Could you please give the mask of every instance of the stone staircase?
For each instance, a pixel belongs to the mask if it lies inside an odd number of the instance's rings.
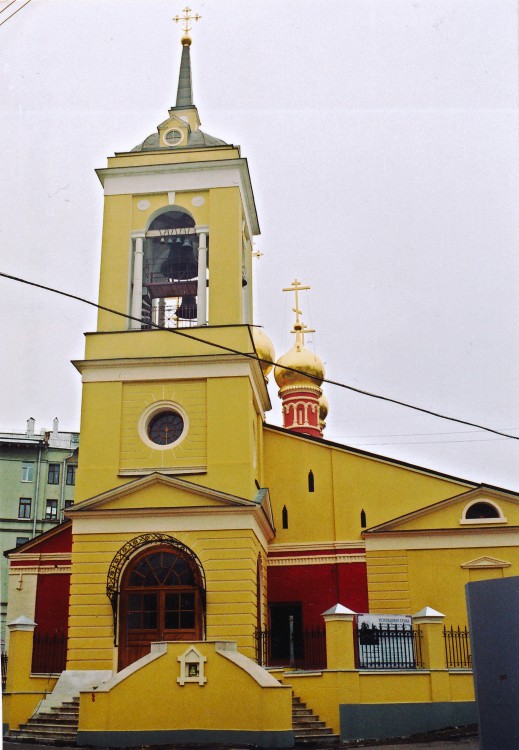
[[[13,740],[34,743],[54,745],[75,745],[77,736],[79,716],[79,697],[64,701],[60,706],[52,707],[47,711],[36,714],[28,720],[26,724],[22,724],[19,729],[9,732],[9,738]]]
[[[339,735],[334,735],[331,728],[328,728],[323,721],[320,721],[318,716],[314,714],[311,709],[307,707],[305,703],[301,702],[300,698],[293,694],[292,699],[292,718],[295,744],[299,745],[303,744],[320,745],[334,744],[340,741]]]

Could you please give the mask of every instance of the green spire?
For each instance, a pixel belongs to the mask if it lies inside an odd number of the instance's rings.
[[[190,41],[186,43],[187,39],[183,38],[182,53],[177,91],[176,108],[194,107],[193,101],[190,58]]]

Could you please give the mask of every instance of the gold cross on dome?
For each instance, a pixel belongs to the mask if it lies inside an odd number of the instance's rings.
[[[303,322],[301,322],[301,334],[303,347],[305,344],[305,335],[311,333],[316,332],[315,329],[311,329],[307,327],[307,325]]]
[[[283,288],[282,291],[287,292],[295,292],[295,307],[291,308],[296,315],[295,325],[299,326],[300,322],[299,315],[303,314],[299,307],[299,292],[304,290],[308,290],[312,287],[308,286],[303,286],[299,280],[294,279],[291,286],[287,288]]]
[[[184,24],[183,30],[184,34],[188,34],[192,27],[189,22],[193,20],[198,21],[203,17],[197,13],[193,16],[189,15],[191,13],[192,9],[187,6],[183,9],[183,16],[176,15],[173,19],[176,23],[181,22]]]

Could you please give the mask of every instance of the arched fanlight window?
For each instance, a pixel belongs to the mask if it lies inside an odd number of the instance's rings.
[[[481,500],[470,503],[463,510],[461,521],[462,524],[493,523],[503,523],[507,521],[502,511],[498,504],[492,501],[485,500]]]

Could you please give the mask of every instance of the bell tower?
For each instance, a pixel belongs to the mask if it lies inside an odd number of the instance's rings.
[[[193,97],[189,21],[200,17],[181,18],[185,22],[176,101],[155,131],[129,152],[116,153],[97,173],[104,190],[104,214],[99,293],[99,305],[124,314],[120,316],[101,308],[95,333],[87,333],[85,359],[75,363],[83,378],[81,462],[75,491],[79,501],[150,473],[185,475],[191,481],[245,498],[253,498],[261,481],[262,425],[265,411],[271,408],[260,363],[241,354],[256,352],[252,322],[252,238],[260,232],[247,162],[238,147],[203,132]]]

